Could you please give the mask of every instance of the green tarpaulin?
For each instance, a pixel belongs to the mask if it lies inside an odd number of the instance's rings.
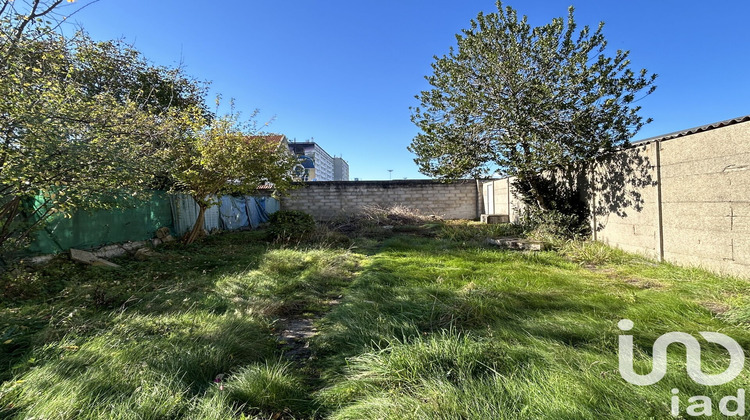
[[[90,249],[109,244],[152,239],[159,227],[168,227],[174,236],[181,236],[191,229],[197,218],[198,206],[190,196],[181,194],[169,194],[160,191],[154,193],[150,200],[137,207],[95,211],[91,212],[81,211],[75,213],[69,218],[54,216],[49,219],[43,228],[36,233],[26,251],[32,254],[50,254],[65,251],[71,248]],[[243,213],[247,210],[245,225],[251,225],[254,229],[259,223],[267,221],[267,213],[278,211],[279,201],[269,197],[254,198],[241,196]],[[214,206],[206,210],[204,228],[211,233],[222,228],[233,229],[242,226],[226,226],[221,220],[219,206]],[[247,209],[248,199],[254,205]],[[238,200],[227,195],[226,200]]]
[[[173,221],[171,205],[169,196],[164,192],[155,192],[151,199],[138,207],[88,212],[84,211],[75,212],[69,219],[62,216],[53,216],[46,224],[43,230],[38,231],[28,250],[33,253],[47,254],[60,252],[72,248],[87,249],[107,244],[150,239],[159,227],[165,226],[173,230]]]

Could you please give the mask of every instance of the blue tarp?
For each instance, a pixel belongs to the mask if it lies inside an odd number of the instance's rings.
[[[247,214],[245,201],[243,197],[223,196],[220,201],[219,211],[223,229],[230,230],[234,230],[248,227],[249,223]]]
[[[257,198],[258,197],[245,196],[246,208],[250,223],[253,228],[257,228],[260,223],[268,222],[269,218],[269,214],[264,207],[265,201],[265,197]],[[263,199],[263,202],[260,200]]]
[[[260,196],[262,197],[256,197],[256,201],[258,202],[262,209],[266,211],[269,215],[276,212],[280,210],[280,202],[276,199],[272,197]]]
[[[170,195],[175,234],[180,237],[191,230],[198,216],[199,208],[198,204],[189,195],[179,194]],[[212,232],[220,228],[219,206],[212,206],[206,210],[204,217],[204,227],[208,232]]]
[[[205,216],[204,228],[210,232],[222,228],[228,230],[233,230],[250,227],[257,228],[260,223],[268,222],[268,215],[279,210],[279,202],[272,197],[258,197],[246,196],[242,197],[222,196],[219,201],[219,205],[207,209]],[[180,236],[188,232],[194,224],[198,214],[198,206],[190,196],[179,194],[171,195],[171,200],[174,223],[174,228],[176,235]]]
[[[251,227],[256,229],[260,223],[268,222],[268,214],[263,207],[265,203],[264,197],[258,198],[250,196],[239,197],[229,196],[221,197],[219,211],[223,229],[229,230],[233,230]]]

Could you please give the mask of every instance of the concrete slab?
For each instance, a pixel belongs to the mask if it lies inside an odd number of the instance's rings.
[[[501,247],[501,248],[518,250],[541,251],[546,249],[546,245],[544,242],[536,241],[532,241],[524,239],[507,237],[508,238],[488,238],[487,243]]]
[[[70,248],[70,255],[72,260],[83,263],[96,266],[104,266],[114,268],[119,268],[120,266],[116,264],[103,259],[96,256],[90,252],[74,249]]]

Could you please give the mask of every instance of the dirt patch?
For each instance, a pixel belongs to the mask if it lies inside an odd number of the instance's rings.
[[[584,264],[582,267],[589,270],[593,272],[605,274],[609,276],[610,277],[614,277],[616,274],[616,270],[612,268],[603,267],[593,264]]]
[[[277,322],[276,330],[278,331],[277,340],[283,349],[284,357],[298,364],[303,365],[314,356],[310,344],[310,340],[319,333],[314,323],[324,315],[322,314],[317,314],[311,317],[296,317],[292,314],[285,318],[280,318]],[[340,304],[342,296],[340,295],[335,298],[330,299],[324,302],[328,309]]]
[[[665,285],[659,281],[634,277],[628,278],[623,278],[618,274],[616,269],[607,267],[601,267],[591,264],[585,264],[583,267],[595,273],[603,274],[608,278],[617,281],[622,281],[627,284],[634,286],[640,289],[660,289],[665,287]]]
[[[718,302],[708,301],[706,302],[702,302],[699,304],[708,310],[713,314],[716,315],[722,315],[729,311],[731,308],[729,305]]]
[[[645,279],[635,278],[629,278],[624,280],[625,283],[632,285],[641,289],[657,289],[665,287],[663,284],[657,281]]]
[[[312,356],[312,352],[309,346],[311,338],[315,336],[318,332],[317,328],[314,325],[314,319],[279,319],[279,328],[280,332],[277,338],[284,351],[284,356],[289,359],[296,362],[303,362],[307,360]]]

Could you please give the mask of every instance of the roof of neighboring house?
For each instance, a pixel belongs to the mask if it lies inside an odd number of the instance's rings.
[[[258,136],[268,143],[274,145],[280,145],[284,143],[286,140],[287,144],[288,142],[285,135],[281,134],[270,134],[266,135],[262,135]]]
[[[750,115],[744,116],[722,121],[688,129],[678,131],[633,142],[632,144],[642,144],[657,141],[663,141],[698,133],[723,127],[748,121],[750,121]]]
[[[284,139],[285,137],[284,135],[278,134],[270,134],[272,135],[268,135],[260,136],[265,140],[270,143],[277,143]]]

